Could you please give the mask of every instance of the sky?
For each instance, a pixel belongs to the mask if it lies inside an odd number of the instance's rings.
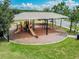
[[[69,6],[71,8],[75,6],[79,5],[79,0],[11,0],[11,5],[10,6],[11,8],[24,9],[34,9],[41,10],[45,8],[49,8],[53,7],[53,6],[58,4],[59,3],[60,3],[64,1],[68,7]],[[1,1],[2,0],[0,0],[0,1]]]

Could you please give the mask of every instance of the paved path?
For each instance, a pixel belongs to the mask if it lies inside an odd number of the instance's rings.
[[[77,36],[75,35],[68,35],[67,37],[75,38],[76,40]]]
[[[68,21],[64,21],[66,20],[62,19],[62,25],[61,26],[65,28],[70,29],[70,22]],[[60,26],[60,23],[61,19],[57,20],[56,21],[56,25]],[[79,26],[79,23],[76,25]],[[73,27],[72,30],[74,31]],[[55,22],[55,21],[54,20],[54,22]],[[78,32],[79,32],[79,31],[78,30]]]
[[[62,25],[61,26],[65,28],[69,29],[70,25],[70,22],[63,20],[62,21]],[[60,26],[60,21],[62,20],[56,20],[56,25]]]

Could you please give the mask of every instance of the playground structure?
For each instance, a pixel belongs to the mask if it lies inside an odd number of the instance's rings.
[[[20,30],[18,33],[14,33],[12,37],[13,37],[13,40],[12,41],[16,43],[19,43],[19,44],[39,44],[40,45],[40,44],[50,44],[50,43],[60,42],[60,41],[64,40],[64,37],[66,37],[66,33],[62,30],[58,28],[55,28],[55,26],[53,26],[53,28],[51,26],[48,26],[48,32],[50,34],[46,35],[46,31],[45,30],[46,30],[46,27],[44,23],[37,23],[37,24],[35,24],[34,29],[33,28],[31,28],[31,30],[28,27],[29,31],[27,30],[26,31],[23,29],[23,31]],[[38,36],[38,37],[35,37],[35,36]],[[34,26],[32,25],[32,27]],[[31,31],[33,31],[33,33]],[[58,30],[57,30],[58,29]],[[16,31],[15,31],[16,32]],[[34,34],[33,34],[34,33]]]
[[[18,23],[15,27],[16,27],[14,30],[10,31],[10,35],[11,33],[10,38],[15,40],[18,39],[22,39],[26,38],[24,39],[34,38],[32,37],[40,39],[40,36],[46,36],[44,35],[48,36],[46,35],[50,36],[47,34],[52,33],[50,34],[58,33],[58,37],[59,35],[60,31],[62,35],[63,34],[62,31],[62,30],[55,28],[54,28],[53,24],[54,26],[54,20],[65,19],[69,17],[58,14],[49,12],[23,12],[25,13],[16,14],[13,20],[16,22],[19,21],[19,25]],[[52,35],[51,37],[53,37]]]
[[[35,34],[35,32],[33,31],[33,26],[32,26],[32,23],[29,21],[25,21],[24,24],[22,25],[22,22],[21,21],[19,25],[17,25],[17,28],[15,32],[15,34],[19,33],[19,32],[23,32],[23,31],[29,32],[30,34],[35,37],[38,38],[38,36]],[[23,26],[24,25],[24,26]]]

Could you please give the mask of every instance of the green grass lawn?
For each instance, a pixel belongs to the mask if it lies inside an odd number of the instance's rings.
[[[0,59],[79,59],[79,41],[77,40],[72,39],[74,38],[68,38],[66,39],[62,42],[54,44],[42,45],[22,45],[11,43],[9,41],[9,43],[5,41],[4,43],[4,41],[0,42]]]

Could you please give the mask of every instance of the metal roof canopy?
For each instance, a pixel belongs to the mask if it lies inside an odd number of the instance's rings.
[[[27,20],[31,20],[36,19],[34,20],[39,19],[57,19],[68,18],[68,17],[63,15],[51,12],[22,12],[24,13],[20,13],[15,15],[13,20],[25,20],[23,21]]]

